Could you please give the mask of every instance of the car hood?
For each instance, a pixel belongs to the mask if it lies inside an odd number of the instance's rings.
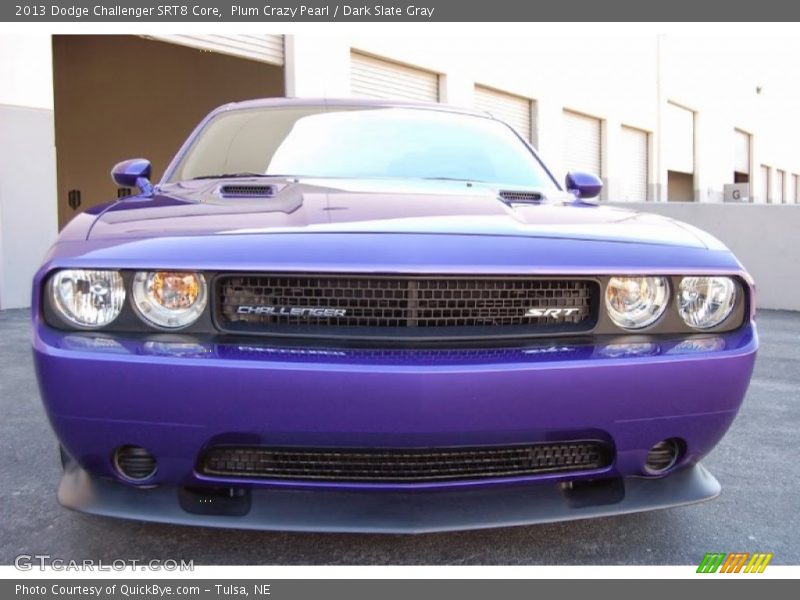
[[[711,248],[722,245],[712,237],[683,223],[655,215],[573,201],[573,196],[558,192],[536,204],[508,204],[501,199],[499,189],[479,184],[397,180],[358,180],[239,179],[233,180],[202,180],[165,185],[154,197],[135,197],[114,203],[99,214],[91,225],[87,239],[104,240],[190,235],[220,236],[302,232],[349,233],[402,233],[567,238]],[[270,186],[271,195],[263,197],[226,197],[220,192],[223,184]]]

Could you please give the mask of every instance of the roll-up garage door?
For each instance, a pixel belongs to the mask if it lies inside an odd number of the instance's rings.
[[[435,73],[410,67],[396,63],[353,52],[351,56],[351,91],[353,95],[362,97],[411,100],[429,102],[439,102],[439,76]]]
[[[563,141],[564,147],[563,166],[565,171],[580,171],[592,173],[601,177],[601,120],[569,111],[564,111],[564,130]]]
[[[612,198],[614,200],[643,202],[647,200],[648,182],[648,133],[642,130],[622,125],[620,142],[621,176],[619,190],[619,197]]]
[[[694,112],[671,103],[666,103],[664,130],[666,138],[666,170],[690,174],[694,172]]]
[[[750,134],[740,130],[734,130],[734,154],[734,172],[749,175],[750,171],[750,155],[751,151],[750,146]]]
[[[780,204],[785,202],[786,174],[784,170],[777,170],[776,173],[777,177],[775,195],[775,202]]]
[[[761,165],[760,169],[761,177],[761,197],[764,202],[768,202],[772,200],[771,187],[771,174],[770,167],[766,165]]]
[[[278,65],[284,65],[284,36],[279,34],[245,35],[232,34],[228,35],[209,35],[176,34],[172,35],[148,35],[147,38],[200,49]]]
[[[487,112],[496,118],[510,124],[526,141],[532,141],[532,101],[526,98],[502,92],[482,86],[475,86],[474,104],[476,108]]]

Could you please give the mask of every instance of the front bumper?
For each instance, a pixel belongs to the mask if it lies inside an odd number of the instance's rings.
[[[137,339],[58,332],[38,323],[34,338],[34,356],[43,399],[55,432],[70,458],[58,498],[67,506],[95,513],[162,521],[251,528],[406,531],[484,527],[590,517],[684,504],[712,498],[719,490],[715,480],[696,464],[726,433],[746,393],[756,354],[757,334],[753,324],[731,333],[669,340],[546,341],[515,349],[427,350],[369,350],[275,346],[263,341],[202,341],[166,336]],[[195,470],[199,454],[211,444],[368,448],[432,448],[448,446],[493,446],[583,439],[600,439],[614,449],[614,461],[609,467],[589,472],[556,473],[478,480],[410,483],[262,480],[204,475]],[[241,517],[194,515],[176,504],[176,489],[201,486],[226,487],[249,491],[253,500],[251,511]],[[158,469],[145,490],[127,486],[112,465],[113,449],[126,444],[146,447],[158,460]],[[614,479],[624,485],[624,496],[577,509],[564,501],[563,483]],[[648,451],[657,441],[679,437],[685,449],[672,475],[658,479],[644,467]]]
[[[416,492],[400,491],[379,493],[354,490],[257,489],[251,491],[252,498],[247,513],[240,516],[198,514],[186,511],[180,504],[178,492],[174,486],[139,489],[92,476],[73,462],[67,466],[59,488],[58,499],[64,506],[91,514],[155,522],[212,527],[265,530],[385,533],[419,533],[512,526],[583,519],[653,510],[690,504],[712,499],[720,493],[719,483],[708,471],[698,464],[660,479],[629,478],[610,488],[591,489],[573,494],[556,485],[523,485],[461,490]]]

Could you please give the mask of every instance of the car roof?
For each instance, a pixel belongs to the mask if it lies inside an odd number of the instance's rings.
[[[233,102],[220,107],[215,112],[220,111],[255,108],[294,107],[375,107],[412,108],[493,118],[489,112],[437,103],[412,101],[400,99],[337,98],[316,98],[278,97],[247,100],[238,102]]]

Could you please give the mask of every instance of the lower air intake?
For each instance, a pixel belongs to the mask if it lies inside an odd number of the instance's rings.
[[[157,465],[155,457],[146,449],[138,446],[126,445],[120,447],[115,451],[113,459],[116,470],[126,479],[137,481],[145,480],[152,476],[156,471]]]
[[[589,441],[518,446],[462,448],[369,450],[353,449],[308,449],[218,446],[209,448],[200,459],[198,469],[204,475],[274,479],[386,482],[417,482],[518,476],[600,469],[610,465],[612,457],[610,449],[604,443]]]

